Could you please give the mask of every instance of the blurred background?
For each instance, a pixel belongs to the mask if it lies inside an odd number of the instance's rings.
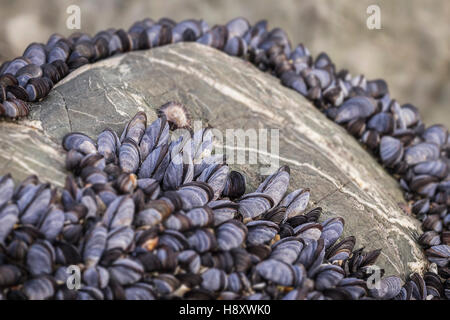
[[[129,0],[125,1],[111,0],[88,1],[84,0],[0,0],[0,62],[20,55],[30,42],[45,42],[51,33],[57,32],[67,36],[74,31],[66,28],[67,6],[74,4],[81,8],[81,31],[92,34],[107,27],[128,28],[134,21],[148,17],[155,19],[167,16],[178,21],[187,18],[204,18],[211,26],[217,23],[222,24],[237,16],[244,16],[252,23],[264,18],[268,20],[270,27],[280,27],[287,31],[293,45],[303,42],[315,56],[322,51],[327,52],[338,67],[349,69],[352,74],[365,74],[368,79],[383,78],[388,82],[391,95],[401,103],[410,102],[418,107],[426,124],[441,123],[450,126],[450,0],[444,0],[285,0],[270,1],[260,0],[229,0],[225,1],[211,0]],[[381,30],[369,30],[366,25],[367,7],[375,3],[381,8]]]

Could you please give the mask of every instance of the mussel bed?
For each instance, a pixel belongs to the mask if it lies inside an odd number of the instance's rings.
[[[252,25],[243,17],[210,28],[204,20],[187,20],[177,23],[165,17],[156,22],[150,19],[135,22],[128,31],[109,29],[92,36],[77,32],[66,38],[57,34],[52,35],[46,44],[31,43],[21,56],[0,65],[0,117],[12,119],[28,116],[30,109],[28,102],[39,101],[46,97],[54,85],[72,71],[84,65],[127,51],[148,49],[182,41],[195,41],[249,61],[261,70],[278,77],[282,84],[303,95],[332,120],[343,126],[365,146],[399,181],[410,209],[422,222],[424,233],[418,238],[435,272],[410,276],[402,287],[400,278],[386,277],[382,286],[388,294],[367,290],[359,280],[367,278],[367,270],[378,254],[352,250],[356,239],[345,239],[338,244],[327,246],[327,223],[333,231],[343,220],[318,223],[318,207],[305,215],[291,206],[284,194],[272,194],[271,183],[286,183],[289,170],[284,166],[251,194],[243,195],[245,183],[242,174],[231,170],[220,160],[214,158],[212,166],[176,166],[168,154],[182,146],[160,139],[165,132],[147,132],[146,119],[145,114],[139,114],[131,120],[120,140],[112,130],[103,131],[96,142],[80,133],[72,133],[62,142],[67,152],[67,166],[74,176],[68,176],[65,189],[61,192],[31,176],[16,187],[8,174],[0,179],[0,238],[2,245],[0,260],[0,286],[4,298],[97,298],[150,297],[279,298],[341,298],[382,297],[410,299],[449,297],[450,221],[450,139],[447,128],[441,125],[425,127],[415,106],[399,103],[390,97],[387,84],[383,79],[367,80],[363,75],[353,76],[346,70],[338,70],[325,52],[314,58],[302,43],[293,48],[285,32],[277,27],[269,31],[266,20]],[[84,287],[75,293],[61,288],[64,266],[82,263]],[[179,251],[193,250],[183,255],[188,261],[200,261],[201,276],[185,268],[183,277],[178,264]],[[297,259],[288,262],[270,257],[276,252],[277,245],[299,251]],[[239,269],[231,262],[241,249],[247,252],[248,269]],[[243,240],[238,246],[228,249],[229,242],[218,239],[228,232]],[[344,246],[345,254],[335,262],[330,254]],[[224,228],[216,219],[226,219],[232,207],[235,214]],[[307,247],[320,267],[305,257],[298,260]],[[272,269],[287,270],[278,277],[293,276],[273,280]],[[303,190],[289,198],[306,197],[309,191]],[[166,120],[163,115],[158,121],[161,130],[166,128]],[[245,283],[241,290],[227,291],[233,285]],[[125,210],[125,217],[115,220],[115,213]],[[273,237],[262,242],[261,234]],[[200,202],[188,204],[190,196]],[[156,208],[143,210],[151,202]],[[203,252],[205,241],[212,246]],[[204,208],[189,215],[190,209]],[[143,263],[140,258],[145,252],[147,257]],[[108,247],[109,238],[117,240]]]

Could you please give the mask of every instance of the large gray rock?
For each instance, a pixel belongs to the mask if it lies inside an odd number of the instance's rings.
[[[64,134],[71,131],[79,131],[94,137],[107,126],[120,132],[128,120],[139,110],[146,111],[150,122],[156,118],[156,109],[170,99],[184,103],[191,114],[193,120],[201,120],[225,133],[226,129],[249,129],[268,128],[279,129],[279,154],[261,153],[258,165],[232,165],[248,175],[247,192],[254,190],[261,180],[260,167],[265,167],[268,160],[291,166],[291,189],[308,186],[312,192],[312,205],[324,207],[324,218],[337,215],[344,217],[346,222],[345,235],[356,235],[358,247],[364,246],[368,249],[383,249],[377,264],[385,269],[387,274],[404,275],[412,271],[421,271],[426,267],[424,257],[414,238],[420,231],[419,223],[411,216],[403,212],[399,205],[404,201],[398,185],[359,143],[343,129],[330,121],[299,94],[281,86],[276,78],[261,72],[248,63],[203,46],[192,43],[172,45],[148,51],[130,53],[80,68],[57,85],[46,100],[34,105],[30,119],[14,124],[1,123],[0,130],[0,148],[8,150],[0,155],[3,165],[0,169],[0,174],[11,171],[16,179],[21,179],[32,172],[59,185],[63,184],[64,172],[60,143]]]

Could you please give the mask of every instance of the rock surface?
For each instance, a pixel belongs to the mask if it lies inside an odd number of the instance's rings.
[[[231,165],[247,174],[248,180],[247,192],[253,191],[262,179],[259,169],[266,168],[269,160],[289,165],[291,169],[291,188],[310,187],[312,192],[312,205],[322,207],[325,213],[322,219],[336,215],[344,217],[346,222],[345,235],[356,235],[358,248],[364,246],[368,249],[383,249],[377,264],[386,270],[386,275],[395,274],[403,276],[412,271],[421,271],[427,266],[420,248],[414,239],[420,231],[419,222],[401,210],[399,204],[404,201],[398,185],[360,144],[343,129],[330,121],[297,93],[280,85],[277,79],[260,71],[247,62],[226,55],[213,49],[192,43],[173,45],[147,51],[133,52],[80,68],[58,84],[45,101],[33,105],[30,119],[16,123],[0,123],[0,147],[2,148],[0,174],[11,172],[17,180],[34,173],[61,186],[64,182],[64,156],[60,146],[61,138],[70,131],[79,131],[94,137],[107,126],[120,132],[128,120],[138,111],[145,110],[150,122],[156,118],[156,109],[165,102],[172,100],[184,103],[194,120],[199,120],[218,129],[225,135],[226,129],[279,129],[279,153],[258,152],[258,164]],[[227,150],[232,146],[226,140]]]

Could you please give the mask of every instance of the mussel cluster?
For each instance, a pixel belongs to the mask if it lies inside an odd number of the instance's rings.
[[[402,297],[422,298],[427,294],[436,297],[448,297],[450,245],[449,241],[450,219],[450,137],[445,126],[437,125],[426,128],[420,118],[417,108],[410,104],[401,105],[389,95],[387,83],[383,79],[367,80],[363,75],[353,76],[346,70],[338,70],[326,53],[321,53],[314,59],[303,43],[293,48],[285,32],[279,28],[269,29],[265,20],[252,25],[244,18],[236,18],[223,25],[209,26],[205,21],[189,19],[178,23],[164,17],[158,21],[147,19],[134,23],[128,31],[112,29],[100,32],[93,36],[77,32],[66,38],[57,34],[52,35],[46,44],[32,43],[21,56],[0,66],[0,117],[17,118],[29,115],[28,102],[37,101],[45,97],[56,83],[77,67],[123,52],[147,49],[178,42],[194,41],[248,60],[260,69],[278,77],[282,84],[298,92],[310,100],[332,120],[343,126],[379,158],[388,170],[399,180],[414,213],[423,223],[424,232],[418,240],[425,248],[429,261],[437,265],[439,277],[434,274],[426,274],[423,279],[417,275],[408,280],[402,290]],[[76,198],[79,192],[101,195],[104,206],[110,204],[106,198],[115,199],[117,194],[143,194],[144,199],[156,191],[153,201],[159,201],[159,192],[163,190],[176,212],[185,208],[176,203],[180,194],[202,190],[205,195],[211,192],[202,182],[207,184],[220,176],[227,176],[226,191],[214,190],[212,203],[222,196],[239,200],[239,211],[245,221],[253,220],[263,214],[253,211],[255,202],[258,209],[277,217],[281,195],[267,195],[263,184],[256,193],[241,197],[242,176],[235,172],[227,172],[226,165],[204,173],[205,167],[197,165],[180,168],[169,162],[168,153],[178,149],[181,145],[161,143],[158,147],[136,139],[142,130],[144,114],[132,119],[141,126],[128,137],[119,139],[110,129],[102,133],[97,145],[82,134],[73,134],[65,139],[64,144],[68,152],[68,167],[80,180],[92,186],[84,190],[80,183],[69,178],[66,193]],[[65,223],[66,234],[73,234],[77,244],[87,227],[75,223],[71,230]],[[24,181],[19,190],[29,185],[46,189],[34,177]],[[280,235],[290,234],[295,227],[278,223]],[[187,218],[173,214],[169,221],[175,221],[189,223]],[[18,201],[20,194],[15,191],[7,201]],[[2,177],[2,185],[10,183],[10,178]],[[178,189],[171,197],[167,195],[170,189]],[[88,212],[92,216],[97,211],[92,208]],[[140,201],[133,198],[138,210]],[[385,286],[391,286],[389,279]]]
[[[286,194],[289,184],[289,168],[284,166],[263,181],[256,191],[245,195],[245,176],[230,169],[222,159],[210,153],[213,140],[210,127],[172,140],[168,123],[176,127],[163,113],[148,127],[146,114],[140,111],[129,122],[120,137],[112,130],[107,129],[100,133],[96,141],[81,133],[71,133],[65,136],[62,145],[67,152],[66,167],[73,173],[67,176],[64,189],[59,190],[31,175],[16,187],[10,175],[0,177],[0,298],[9,299],[293,299],[343,299],[411,297],[444,297],[444,287],[436,273],[430,273],[423,279],[418,275],[403,288],[401,279],[394,276],[383,278],[378,289],[368,289],[366,280],[371,274],[369,269],[381,251],[364,252],[363,248],[354,250],[355,238],[351,236],[338,241],[344,229],[344,220],[338,216],[318,223],[322,208],[314,208],[305,213],[310,197],[310,189],[299,189]],[[80,289],[74,290],[67,285],[70,274],[67,269],[74,265],[80,269]]]

